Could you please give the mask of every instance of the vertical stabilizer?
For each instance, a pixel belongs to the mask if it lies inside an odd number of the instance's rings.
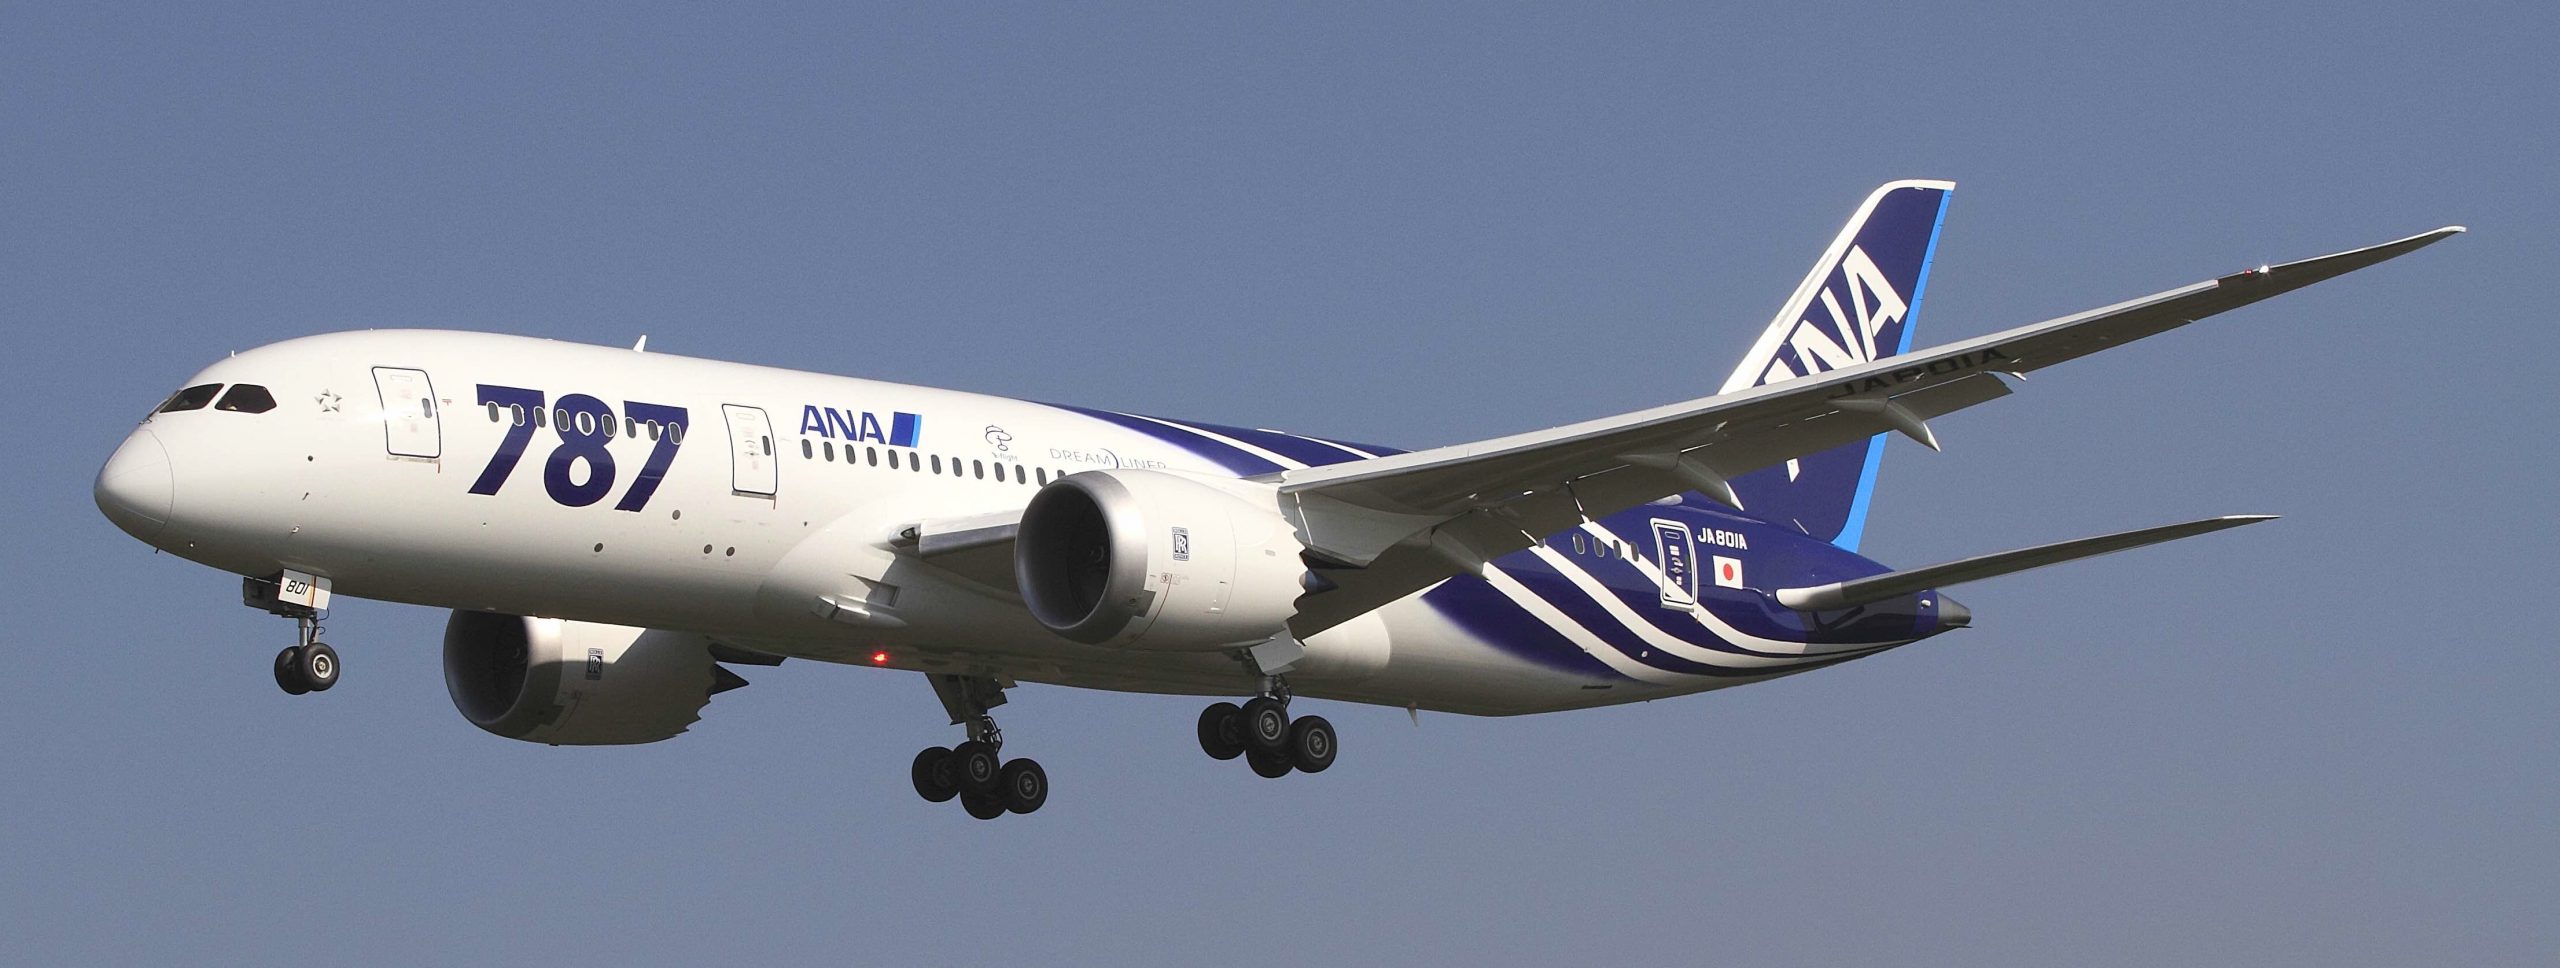
[[[1910,179],[1886,184],[1868,196],[1720,389],[1727,393],[1859,364],[1909,349],[1952,182]],[[1744,508],[1755,516],[1799,527],[1810,535],[1854,552],[1860,542],[1885,439],[1878,436],[1744,475],[1732,482]]]

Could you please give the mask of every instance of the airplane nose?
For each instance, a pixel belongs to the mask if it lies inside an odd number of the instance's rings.
[[[1948,629],[1969,627],[1972,617],[1970,610],[1951,598],[1942,595],[1938,597],[1938,620],[1942,628]]]
[[[94,487],[94,499],[106,517],[124,531],[146,542],[152,541],[168,523],[173,503],[174,481],[166,449],[153,431],[139,428],[113,453],[100,471]]]

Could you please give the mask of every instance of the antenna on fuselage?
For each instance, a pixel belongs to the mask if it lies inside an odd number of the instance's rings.
[[[645,348],[648,338],[646,334],[642,334],[631,349],[635,352],[645,352]]]

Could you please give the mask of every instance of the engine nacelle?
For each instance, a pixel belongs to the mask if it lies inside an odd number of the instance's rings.
[[[662,741],[685,731],[719,686],[743,682],[718,667],[709,652],[711,641],[698,635],[611,625],[456,610],[449,619],[444,640],[444,670],[450,696],[463,718],[491,733],[511,739],[555,745],[625,745]]]
[[[1282,631],[1301,589],[1301,548],[1269,485],[1142,470],[1111,470],[1072,474],[1047,485],[1032,497],[1022,516],[1014,550],[1017,587],[1032,615],[1052,631],[1078,642],[1153,651],[1206,650],[1259,643]]]

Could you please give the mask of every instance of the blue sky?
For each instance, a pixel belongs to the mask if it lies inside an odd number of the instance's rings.
[[[0,960],[31,963],[695,963],[717,960],[1145,964],[1739,962],[1769,964],[2546,964],[2559,959],[2560,668],[2548,619],[2554,338],[2545,294],[2559,222],[2548,7],[2524,4],[1711,7],[1706,5],[132,5],[13,3],[0,24],[0,318],[5,324],[11,694],[0,720]],[[1959,180],[1917,342],[1966,337],[2246,268],[2466,222],[2474,233],[2410,258],[2036,376],[2013,397],[1938,423],[1943,455],[1892,442],[1865,551],[1900,565],[2215,513],[2280,512],[2282,522],[1968,587],[1976,629],[1816,674],[1679,701],[1503,721],[1326,705],[1346,744],[1334,771],[1272,783],[1200,756],[1188,735],[1197,700],[1023,688],[1004,712],[1010,746],[1045,763],[1058,791],[1040,815],[987,824],[917,801],[902,776],[909,755],[952,734],[915,676],[796,663],[760,671],[677,741],[629,749],[544,749],[483,735],[451,711],[436,664],[441,612],[346,602],[330,625],[350,671],[325,697],[288,700],[265,669],[289,629],[236,603],[236,582],[125,538],[90,505],[94,469],[147,406],[221,353],[309,332],[407,325],[489,329],[798,367],[1422,447],[1649,406],[1712,389],[1855,203],[1879,181],[1916,176]]]

